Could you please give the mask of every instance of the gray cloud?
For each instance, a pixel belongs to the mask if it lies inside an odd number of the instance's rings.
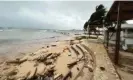
[[[28,27],[37,28],[62,29],[82,29],[82,27],[85,21],[89,19],[90,16],[95,10],[96,5],[102,4],[105,5],[106,8],[109,9],[113,1],[17,1],[9,1],[3,2],[5,1],[0,1],[0,26],[5,27]]]

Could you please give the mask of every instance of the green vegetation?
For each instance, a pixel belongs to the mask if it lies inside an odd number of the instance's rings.
[[[92,14],[89,20],[88,21],[89,25],[99,25],[103,24],[103,22],[106,12],[107,12],[105,8],[101,3],[99,6],[96,6],[96,11],[93,13]]]
[[[103,25],[106,27],[110,25],[115,24],[115,26],[112,26],[114,29],[117,23],[117,21],[110,21],[106,16],[107,12],[108,12],[103,4],[99,4],[101,5],[96,6],[96,8],[95,12],[92,13],[89,20],[84,23],[84,27],[83,27],[86,32],[87,30],[87,25],[89,28],[90,30],[88,31],[92,31],[92,29],[95,33],[96,31],[96,27],[101,28],[103,27]],[[127,22],[125,21],[121,21],[122,24],[125,24]],[[89,25],[90,26],[88,26],[88,25]],[[98,26],[95,26],[96,25]]]

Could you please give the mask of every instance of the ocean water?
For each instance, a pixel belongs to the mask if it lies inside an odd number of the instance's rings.
[[[54,36],[57,37],[61,36],[61,34],[56,33],[52,31],[43,30],[29,29],[9,29],[11,30],[6,30],[0,31],[0,44],[7,44],[11,43],[9,44],[20,42],[18,43],[22,42],[26,42],[30,41],[30,42],[35,40],[39,40],[49,38]]]
[[[52,42],[60,40],[64,40],[65,39],[70,38],[71,35],[76,34],[82,33],[82,31],[73,31],[69,30],[71,31],[62,30],[58,31],[60,30],[47,30],[31,29],[8,29],[4,30],[0,30],[0,56],[12,56],[16,55],[20,53],[26,53],[33,52],[47,45]]]
[[[7,55],[5,56],[9,55],[7,56],[13,56],[20,53],[31,52],[40,48],[46,45],[51,42],[59,40],[62,38],[63,39],[62,37],[69,37],[66,35],[64,35],[59,32],[58,32],[54,30],[47,30],[31,29],[7,29],[5,30],[0,30],[0,56],[5,55],[3,56]]]

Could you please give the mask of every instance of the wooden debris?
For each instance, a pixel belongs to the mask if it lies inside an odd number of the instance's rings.
[[[54,80],[62,80],[63,76],[62,74],[58,74],[54,75]]]
[[[55,61],[52,59],[47,59],[45,62],[46,65],[49,65],[53,63]]]
[[[58,57],[59,55],[60,57],[60,53],[53,53],[52,55],[47,58],[49,59],[53,59]]]
[[[93,67],[90,65],[86,65],[88,66],[84,66],[88,68],[90,72],[93,72]]]
[[[41,61],[43,61],[47,59],[47,56],[48,58],[51,54],[52,56],[52,53],[47,53],[49,54],[43,54],[36,56],[35,56],[34,60]]]
[[[34,77],[37,71],[37,70],[36,66],[31,72],[30,70],[30,73],[27,77],[26,79],[30,79]]]
[[[37,71],[36,75],[44,75],[46,67],[47,66],[42,63],[39,63],[37,67]]]
[[[18,59],[16,60],[14,60],[6,61],[7,64],[20,64],[28,60],[26,59],[21,59],[23,60]]]
[[[72,73],[70,69],[66,74],[66,76],[65,74],[62,80],[67,80],[68,77],[72,77]]]
[[[36,71],[36,67],[34,66],[36,63],[32,61],[27,61],[23,63],[17,67],[18,71],[17,76],[18,80],[19,78],[22,79],[20,78],[24,79],[28,78],[28,79],[33,77],[35,75]]]
[[[68,64],[66,65],[70,68],[77,64],[78,61],[74,61]]]
[[[53,44],[54,45],[50,45],[53,47],[57,46]]]

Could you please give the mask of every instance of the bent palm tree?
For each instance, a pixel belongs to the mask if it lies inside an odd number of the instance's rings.
[[[103,24],[103,22],[106,11],[105,7],[101,4],[98,6],[96,6],[96,11],[93,13],[92,14],[89,20],[88,19],[89,31],[89,35],[90,37],[90,33],[93,31],[95,34],[95,36],[96,34],[98,38],[98,34],[95,33],[98,32],[99,34],[99,32],[96,28],[98,27],[99,28],[103,27],[104,22]]]
[[[88,22],[86,21],[84,24],[84,34],[86,30],[87,31]]]

